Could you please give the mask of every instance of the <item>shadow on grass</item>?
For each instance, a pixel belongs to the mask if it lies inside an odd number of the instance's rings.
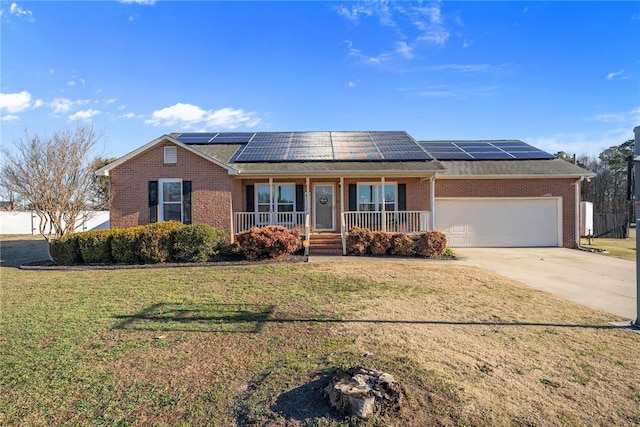
[[[336,369],[325,369],[311,374],[308,382],[280,394],[272,405],[265,405],[265,397],[262,393],[274,386],[270,383],[272,373],[265,374],[250,384],[247,392],[238,399],[235,405],[238,411],[236,420],[238,425],[250,425],[265,421],[265,417],[275,425],[288,424],[282,420],[295,421],[295,425],[323,425],[317,422],[322,419],[326,422],[340,420],[341,416],[329,407],[323,395],[323,389],[330,383],[331,379],[336,373]],[[315,419],[316,423],[312,424]]]
[[[330,323],[345,324],[349,323],[372,324],[394,324],[448,326],[534,327],[590,329],[604,330],[621,328],[615,325],[571,324],[536,322],[457,321],[427,320],[348,319],[332,318],[300,318],[273,317],[275,306],[271,305],[251,304],[186,303],[157,303],[135,314],[114,316],[121,321],[114,328],[116,329],[147,331],[215,332],[238,333],[259,333],[267,323]]]
[[[169,303],[157,303],[135,314],[114,316],[122,321],[116,325],[115,329],[150,331],[212,332],[243,333],[256,333],[261,331],[269,317],[273,314],[274,306],[270,305],[248,304]]]

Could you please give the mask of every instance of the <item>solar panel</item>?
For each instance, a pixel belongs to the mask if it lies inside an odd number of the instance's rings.
[[[552,159],[554,156],[521,141],[513,140],[507,141],[421,141],[420,144],[425,150],[435,158],[439,160],[476,160],[531,159]]]
[[[216,135],[213,139],[211,139],[210,143],[248,143],[255,133],[251,132],[228,132],[226,133],[220,133]]]

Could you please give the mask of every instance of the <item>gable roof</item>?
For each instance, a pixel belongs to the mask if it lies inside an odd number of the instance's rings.
[[[405,132],[394,131],[378,132],[224,132],[174,133],[160,137],[96,171],[96,175],[108,175],[110,170],[124,163],[158,144],[168,141],[223,168],[234,176],[291,176],[304,174],[308,176],[364,176],[369,175],[410,176],[441,175],[448,178],[514,178],[593,177],[592,173],[518,140],[432,141],[416,141]]]
[[[177,140],[172,135],[164,135],[144,145],[120,158],[113,162],[99,169],[94,173],[99,176],[109,176],[109,171],[161,143],[168,141],[213,163],[227,170],[231,174],[236,174],[238,171],[229,165],[209,156],[202,152],[193,148],[192,147]]]

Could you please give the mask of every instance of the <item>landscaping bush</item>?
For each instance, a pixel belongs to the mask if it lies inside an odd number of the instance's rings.
[[[248,231],[240,233],[236,236],[235,247],[239,251],[248,259],[254,259],[266,257],[277,258],[292,254],[301,248],[301,238],[298,230],[290,230],[281,226],[267,226],[265,227],[254,227]]]
[[[77,234],[70,234],[55,240],[49,245],[49,252],[52,259],[56,264],[63,265],[70,265],[80,263],[82,262],[78,241]]]
[[[363,255],[371,252],[371,243],[373,239],[373,234],[368,228],[353,227],[348,233],[346,237],[347,252],[351,254],[358,255]]]
[[[175,230],[173,248],[173,257],[177,260],[183,261],[206,262],[212,257],[216,255],[223,249],[229,245],[229,232],[225,230],[217,229],[207,224],[196,224],[192,225],[186,225]]]
[[[403,233],[396,233],[391,236],[390,246],[389,251],[390,254],[400,256],[409,256],[414,255],[415,249],[415,242],[411,235]]]
[[[370,246],[370,250],[371,254],[376,255],[382,255],[386,254],[389,249],[391,245],[391,234],[386,232],[379,231],[372,233],[372,238]]]
[[[430,258],[437,258],[442,256],[446,248],[447,241],[444,233],[437,231],[427,231],[419,235],[416,245],[416,250],[417,254]]]
[[[88,263],[108,263],[112,262],[111,249],[111,242],[113,234],[112,230],[98,230],[79,233],[77,235],[77,240],[80,253],[83,262]]]
[[[139,254],[140,250],[140,240],[144,226],[138,226],[122,229],[114,229],[111,244],[111,250],[112,258],[115,262],[132,264],[142,261]]]
[[[174,233],[178,228],[183,227],[183,224],[177,221],[167,221],[154,223],[144,226],[141,231],[140,242],[140,250],[139,255],[141,260],[146,263],[162,263],[168,261],[171,255],[171,250],[173,246],[173,237]]]

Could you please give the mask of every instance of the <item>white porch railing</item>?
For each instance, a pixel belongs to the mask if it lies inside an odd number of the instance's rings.
[[[369,211],[363,212],[349,211],[342,213],[342,230],[343,234],[348,233],[351,228],[356,227],[366,228],[375,231],[411,233],[418,233],[430,230],[430,222],[431,211]]]
[[[234,235],[246,231],[254,227],[260,227],[270,225],[279,225],[291,229],[298,229],[305,232],[305,222],[306,212],[236,212],[234,215]]]

